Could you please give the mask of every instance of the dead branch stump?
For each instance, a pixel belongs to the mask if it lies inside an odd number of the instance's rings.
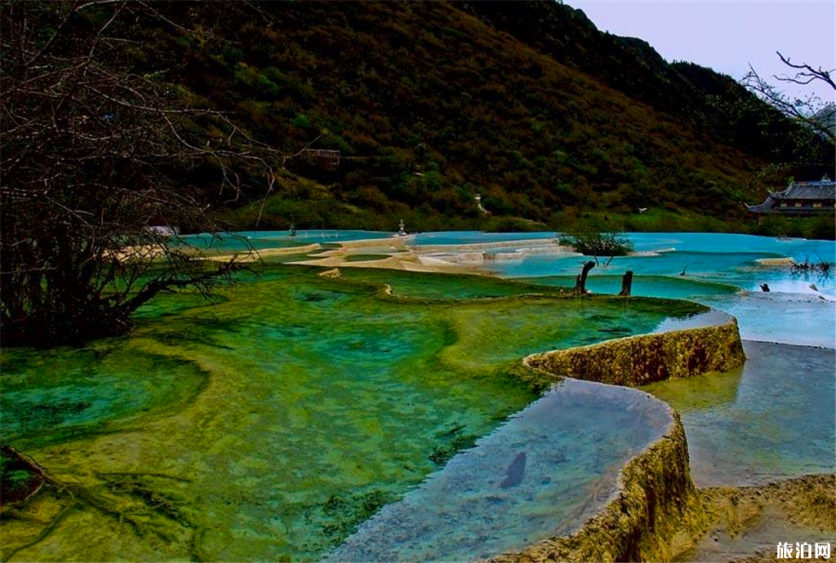
[[[628,270],[625,273],[622,280],[621,290],[618,295],[621,296],[631,296],[632,281],[633,277],[633,272]]]
[[[588,261],[584,263],[582,271],[576,278],[576,284],[573,293],[580,296],[586,295],[588,293],[585,286],[587,278],[589,271],[597,264],[593,261]]]

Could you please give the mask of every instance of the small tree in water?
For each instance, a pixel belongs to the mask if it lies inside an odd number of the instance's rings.
[[[599,265],[599,258],[609,257],[605,265],[609,264],[615,256],[623,256],[632,250],[632,245],[620,230],[602,230],[599,226],[592,224],[581,224],[569,230],[561,235],[558,240],[560,244],[568,245],[584,255],[593,257],[596,265]]]
[[[189,286],[205,292],[235,269],[233,262],[210,269],[168,235],[177,225],[215,233],[219,228],[208,211],[212,198],[237,198],[240,186],[230,164],[245,161],[261,166],[272,184],[271,151],[248,139],[217,111],[183,109],[185,93],[165,84],[159,73],[137,71],[136,42],[127,40],[127,29],[164,27],[186,35],[192,34],[157,11],[169,5],[94,0],[89,2],[5,2],[0,5],[0,72],[2,132],[0,139],[0,285],[0,331],[3,343],[41,346],[75,342],[128,330],[130,313],[164,289]],[[211,128],[224,133],[210,139],[205,132]],[[215,177],[211,199],[205,186]]]

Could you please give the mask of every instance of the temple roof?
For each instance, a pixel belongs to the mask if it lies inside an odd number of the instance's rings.
[[[763,203],[754,205],[744,204],[748,211],[758,213],[762,213],[771,211],[774,207],[776,201],[768,199]]]
[[[794,182],[786,189],[782,191],[771,193],[768,198],[779,200],[785,199],[802,200],[831,200],[836,198],[836,181],[818,181],[814,182]]]
[[[757,213],[772,213],[789,214],[806,213],[811,209],[813,202],[825,202],[830,203],[836,200],[836,181],[823,180],[810,182],[793,182],[789,187],[782,191],[770,193],[763,203],[755,205],[745,205],[749,211]],[[804,202],[801,207],[779,207],[780,201],[787,201]],[[821,209],[832,209],[832,204]]]

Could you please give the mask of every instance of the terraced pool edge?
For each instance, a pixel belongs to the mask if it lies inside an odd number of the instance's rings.
[[[554,537],[539,542],[520,552],[502,554],[489,560],[494,563],[509,563],[513,561],[597,561],[606,562],[632,560],[657,561],[668,560],[691,547],[707,529],[708,519],[690,475],[688,448],[684,428],[678,414],[671,409],[674,420],[671,430],[660,440],[625,465],[619,477],[619,493],[599,515],[589,520],[578,533],[565,537]],[[745,358],[736,320],[731,316],[726,323],[715,326],[688,329],[617,339],[594,345],[530,355],[523,362],[538,377],[546,380],[567,377],[633,387],[652,381],[673,377],[687,377],[713,371],[725,371],[741,366]]]
[[[534,376],[552,381],[559,377],[568,377],[614,385],[635,387],[670,378],[697,376],[704,373],[726,371],[742,366],[746,359],[736,319],[730,316],[725,323],[714,325],[620,338],[586,346],[529,355],[523,361],[524,365],[534,370]]]

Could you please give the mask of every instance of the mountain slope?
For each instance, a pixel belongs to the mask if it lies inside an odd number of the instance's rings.
[[[746,218],[742,201],[757,201],[775,178],[760,179],[757,174],[775,156],[774,131],[763,134],[748,117],[732,132],[726,119],[705,101],[710,97],[728,104],[749,95],[729,79],[691,64],[668,65],[646,43],[599,33],[580,11],[547,2],[407,3],[329,2],[283,3],[251,4],[225,3],[170,4],[171,17],[210,31],[224,40],[206,44],[167,29],[147,30],[165,59],[148,64],[151,71],[165,61],[167,79],[188,89],[190,103],[231,111],[251,134],[293,156],[306,147],[341,151],[336,171],[305,155],[287,160],[279,190],[261,207],[263,191],[253,192],[233,216],[245,227],[259,227],[314,226],[390,226],[400,215],[430,226],[471,224],[481,218],[473,197],[480,193],[484,207],[495,216],[516,216],[539,222],[563,221],[589,209],[629,214],[642,207],[706,214],[729,220]],[[223,133],[206,131],[207,139]],[[789,131],[784,121],[776,131]]]
[[[797,128],[729,77],[688,62],[667,63],[647,42],[637,38],[621,37],[599,31],[581,10],[550,0],[528,0],[521,2],[504,0],[495,2],[465,2],[464,9],[512,35],[517,39],[588,75],[631,98],[673,115],[695,128],[707,128],[718,142],[733,145],[766,160],[796,160],[802,156],[801,148],[789,140],[798,133]]]

